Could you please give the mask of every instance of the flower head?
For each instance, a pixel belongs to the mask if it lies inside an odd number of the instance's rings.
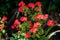
[[[22,0],[21,2],[19,2],[18,6],[25,6],[25,4]]]
[[[53,20],[48,20],[47,25],[50,26],[54,26],[55,25],[55,21]]]
[[[34,18],[38,20],[44,19],[44,15],[42,14],[37,14]]]
[[[2,21],[6,21],[7,19],[6,15],[5,17],[4,15],[2,18]]]
[[[18,19],[17,18],[14,22],[14,25],[19,25],[20,23]]]
[[[34,7],[35,9],[35,7],[34,3],[29,3],[28,6],[29,7],[33,9]]]
[[[35,23],[34,23],[33,27],[37,28],[37,27],[41,26],[41,23],[37,22]]]
[[[1,31],[4,27],[4,24],[0,24],[0,29]]]
[[[36,2],[36,4],[34,5],[41,7],[42,6],[41,2]]]
[[[25,22],[27,21],[27,17],[22,17],[21,16],[20,21]]]
[[[31,34],[32,33],[36,33],[37,29],[37,28],[32,27],[34,28],[30,29]]]
[[[18,10],[18,11],[23,13],[24,12],[23,7],[19,7]]]
[[[25,38],[29,38],[30,36],[30,34],[29,33],[25,33]]]

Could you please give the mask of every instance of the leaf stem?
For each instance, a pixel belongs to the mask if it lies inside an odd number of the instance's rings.
[[[46,36],[53,27],[49,27],[47,31],[46,31],[44,36]]]
[[[58,31],[55,31],[51,33],[47,36],[49,40],[54,34],[56,34],[58,32],[60,32],[60,30],[56,30]]]

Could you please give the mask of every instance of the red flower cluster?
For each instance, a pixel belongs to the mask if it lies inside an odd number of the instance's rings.
[[[13,29],[18,27],[16,26],[20,24],[21,23],[17,20],[19,19],[16,19],[11,27]]]
[[[35,8],[35,7],[34,3],[29,3],[28,6],[29,7],[33,8],[31,9]]]
[[[19,12],[23,12],[23,10],[24,12],[23,7],[21,7],[17,10],[19,10]]]
[[[25,22],[27,21],[27,17],[22,17],[21,16],[20,21]]]
[[[19,2],[18,6],[25,6],[25,4],[22,0],[21,2]]]
[[[36,22],[36,24],[35,22],[33,26],[30,30],[31,33],[36,33],[38,27],[40,27],[42,25],[38,22]]]
[[[5,17],[4,15],[2,18],[2,21],[6,21],[7,19],[6,15]]]
[[[20,1],[18,5],[21,7],[18,8],[19,12],[25,12],[23,11],[27,10],[27,8],[32,8],[33,10],[36,6],[41,7],[42,6],[41,2],[36,2],[35,4],[33,3],[29,3],[28,5],[24,5],[26,4],[22,1],[21,2]],[[40,12],[41,10],[41,8],[39,8],[35,11]],[[26,10],[24,10],[24,9],[25,9]]]
[[[30,30],[31,33],[36,33],[37,29],[38,28],[33,28],[31,29]]]
[[[36,2],[36,4],[34,5],[41,7],[42,6],[41,2]]]
[[[50,26],[54,26],[55,25],[55,21],[53,20],[48,20],[47,25]]]
[[[48,14],[42,15],[44,14],[37,14],[34,18],[38,20],[45,19],[49,18],[48,17]]]
[[[25,38],[29,38],[30,36],[30,34],[29,33],[25,33]]]
[[[0,29],[1,31],[4,27],[4,24],[0,24]]]

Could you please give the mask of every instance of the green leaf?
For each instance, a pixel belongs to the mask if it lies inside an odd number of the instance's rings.
[[[10,39],[11,40],[15,40],[12,36]]]
[[[40,40],[48,40],[47,37],[43,36],[39,37],[42,39]]]
[[[19,37],[15,34],[12,34],[15,40],[16,39]]]
[[[44,33],[44,31],[42,27],[38,28],[38,33],[39,35],[43,35]]]
[[[1,40],[2,33],[0,33],[0,38]]]

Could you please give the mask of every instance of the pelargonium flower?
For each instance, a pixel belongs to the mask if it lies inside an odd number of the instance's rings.
[[[34,18],[38,20],[44,19],[44,15],[42,14],[37,14]]]
[[[11,27],[13,29],[17,27],[17,25],[20,25],[20,23],[18,19],[16,19]]]
[[[37,29],[37,28],[32,27],[34,28],[30,29],[31,34],[32,33],[36,33]]]
[[[0,24],[0,29],[1,31],[4,27],[4,24]]]
[[[14,25],[19,25],[20,23],[18,19],[17,18],[14,22]]]
[[[41,23],[37,22],[35,23],[34,23],[33,27],[37,28],[37,27],[41,26]]]
[[[7,19],[6,15],[5,17],[4,15],[2,18],[2,21],[6,21]]]
[[[23,7],[19,7],[18,10],[18,11],[23,13],[24,12]]]
[[[27,21],[27,17],[22,17],[21,16],[20,21],[25,22]]]
[[[19,2],[18,6],[25,6],[25,4],[22,0],[21,2]]]
[[[41,7],[42,6],[41,2],[36,2],[36,4],[34,5]]]
[[[48,20],[47,25],[50,26],[54,26],[55,25],[55,21],[53,20]]]
[[[16,29],[14,28],[17,26],[13,25],[11,27],[12,29]]]
[[[30,34],[29,33],[25,33],[25,38],[29,38],[30,36]]]
[[[35,8],[35,7],[34,3],[29,3],[28,6],[29,7],[33,8],[31,9]]]

